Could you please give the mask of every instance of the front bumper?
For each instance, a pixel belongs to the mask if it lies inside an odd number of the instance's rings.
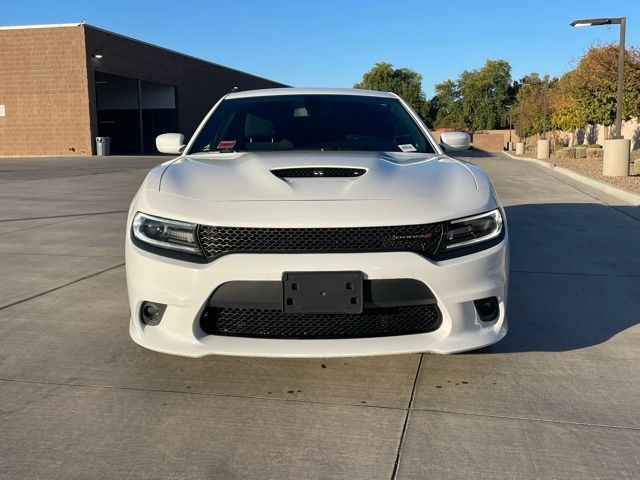
[[[131,313],[130,334],[134,341],[144,347],[160,352],[192,357],[199,357],[212,354],[275,357],[331,357],[413,353],[417,352],[452,353],[480,348],[497,342],[507,334],[507,324],[505,315],[507,299],[508,239],[506,235],[501,243],[486,250],[446,261],[434,262],[413,253],[400,252],[341,254],[231,254],[208,264],[196,264],[159,256],[136,247],[128,237],[126,245],[126,272]],[[223,283],[236,280],[259,281],[278,281],[284,271],[362,271],[368,279],[410,278],[422,281],[434,294],[442,315],[442,324],[438,330],[428,333],[386,337],[331,339],[268,339],[207,335],[200,327],[200,317],[212,292]],[[139,310],[143,301],[164,303],[167,307],[159,326],[146,326],[140,321]],[[498,297],[501,313],[493,322],[481,322],[472,301],[488,297]]]

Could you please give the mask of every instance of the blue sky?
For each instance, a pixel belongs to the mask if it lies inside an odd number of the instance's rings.
[[[558,75],[570,68],[572,63],[591,43],[618,41],[618,27],[571,28],[568,22],[577,18],[627,16],[627,44],[640,46],[640,0],[620,0],[616,2],[600,0],[456,1],[300,0],[296,1],[264,0],[221,0],[207,1],[185,0],[172,2],[123,0],[19,1],[0,0],[0,22],[4,25],[78,22],[84,19],[90,24],[165,47],[296,86],[351,87],[376,61],[386,61],[397,67],[410,67],[423,75],[425,94],[432,96],[434,83],[457,77],[462,70],[480,67],[487,58],[508,60],[512,66],[513,78],[519,78],[533,70],[545,74]]]

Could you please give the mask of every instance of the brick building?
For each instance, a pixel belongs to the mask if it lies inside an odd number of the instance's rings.
[[[116,154],[155,153],[154,139],[157,134],[178,131],[190,136],[206,113],[219,98],[236,87],[240,90],[286,86],[279,83],[152,45],[84,24],[0,27],[0,155],[84,155],[95,153],[94,136],[112,136],[111,153]]]

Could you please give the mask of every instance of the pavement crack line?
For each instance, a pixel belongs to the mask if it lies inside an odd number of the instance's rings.
[[[405,440],[412,407],[415,397],[416,389],[419,379],[424,357],[424,354],[420,354],[420,357],[414,380],[410,397],[401,434],[397,452],[391,476],[391,480],[396,480],[397,478],[402,452]]]
[[[21,232],[34,229],[53,226],[68,222],[75,220],[75,218],[66,218],[60,221],[56,221],[42,225],[41,224],[10,230],[0,232],[0,235],[5,235],[13,233]],[[6,252],[1,252],[4,253]]]
[[[34,220],[50,219],[57,218],[82,217],[89,216],[104,215],[124,213],[128,213],[128,210],[113,210],[115,211],[96,212],[69,214],[47,216],[35,217],[29,217],[13,219],[4,219],[0,220],[0,223],[14,222]]]
[[[115,174],[125,171],[131,171],[136,170],[147,171],[150,169],[144,168],[139,168],[117,169],[111,168],[107,169],[95,171],[94,170],[78,171],[79,173],[75,174],[55,176],[47,176],[32,178],[21,179],[7,178],[0,178],[0,180],[7,182],[25,182],[40,181],[50,179],[72,179],[82,177]],[[65,170],[64,168],[54,169],[39,169],[35,168],[22,171],[23,172],[36,172],[40,174],[49,171],[56,172]],[[16,173],[9,171],[0,171],[0,176],[4,173]]]
[[[55,253],[47,252],[43,253],[37,252],[0,252],[0,256],[31,256],[54,257],[70,257],[79,259],[96,258],[120,258],[123,256],[120,254],[89,255],[85,254],[82,255],[63,253]]]
[[[117,186],[111,185],[102,187],[96,187],[89,189],[78,190],[74,191],[62,192],[39,196],[30,196],[26,198],[17,198],[5,200],[0,201],[1,204],[4,205],[12,203],[24,202],[25,200],[36,201],[66,196],[87,193],[94,193],[98,191],[102,191],[112,189]]]
[[[471,413],[438,409],[433,409],[421,408],[415,411],[447,414],[454,415],[500,419],[538,422],[574,426],[616,429],[623,430],[640,431],[640,427],[616,425],[594,423],[562,420],[558,420],[535,417],[527,417],[508,415],[500,415],[476,413]]]
[[[9,378],[0,378],[0,382],[8,382],[67,387],[92,388],[96,388],[127,391],[174,394],[192,396],[203,396],[229,398],[248,399],[278,401],[300,403],[367,408],[400,411],[405,411],[405,408],[382,405],[316,400],[294,398],[272,397],[274,396],[232,394],[209,392],[187,391],[171,389],[149,388],[130,387],[113,385],[63,382],[56,382]]]
[[[45,295],[56,291],[71,285],[78,283],[82,281],[121,267],[125,265],[124,262],[111,266],[96,272],[91,273],[73,280],[62,285],[57,286],[47,290],[30,296],[19,300],[14,301],[4,305],[0,306],[0,311]]]

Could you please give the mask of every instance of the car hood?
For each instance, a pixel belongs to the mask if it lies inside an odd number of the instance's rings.
[[[473,196],[478,189],[477,181],[471,169],[461,162],[442,155],[410,153],[359,152],[313,152],[290,151],[286,152],[258,152],[200,154],[182,157],[170,164],[163,173],[159,188],[161,192],[197,200],[222,202],[317,201],[426,199],[461,198]],[[279,178],[272,171],[287,168],[326,168],[330,167],[363,169],[364,173],[356,177],[331,177]]]

